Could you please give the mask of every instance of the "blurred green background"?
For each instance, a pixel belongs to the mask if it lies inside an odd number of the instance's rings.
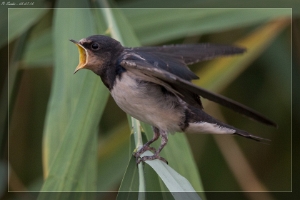
[[[40,191],[51,167],[59,172],[58,176],[68,176],[84,185],[67,189],[73,191],[117,191],[127,166],[130,154],[129,150],[130,132],[126,115],[118,108],[97,76],[88,71],[72,75],[78,61],[78,54],[75,46],[67,40],[72,39],[78,40],[93,34],[104,34],[107,30],[106,22],[110,20],[106,10],[97,8],[108,6],[122,7],[125,9],[112,9],[114,19],[121,30],[126,30],[121,26],[129,26],[130,31],[120,33],[125,43],[135,45],[130,42],[133,36],[142,46],[184,43],[205,43],[238,44],[249,49],[244,55],[232,60],[220,59],[204,62],[190,67],[201,79],[195,83],[242,103],[262,113],[278,123],[278,129],[257,123],[203,99],[205,110],[210,114],[234,126],[264,138],[268,138],[273,141],[268,145],[238,137],[200,134],[194,135],[186,135],[200,176],[204,191],[211,191],[206,194],[206,199],[215,199],[213,191],[276,191],[287,192],[292,190],[291,151],[291,139],[292,65],[296,66],[293,71],[294,87],[299,83],[299,59],[292,60],[292,53],[299,56],[299,9],[294,11],[291,25],[291,9],[270,8],[202,9],[184,9],[140,8],[130,9],[126,7],[149,7],[146,1],[127,1],[113,2],[93,1],[79,1],[70,6],[78,9],[66,9],[61,7],[69,7],[62,1],[36,1],[34,5],[42,9],[10,9],[2,14],[1,27],[6,29],[8,19],[8,41],[1,37],[1,93],[1,166],[0,171],[1,175],[0,194],[5,199],[24,196],[4,191]],[[279,193],[236,193],[233,199],[286,199]],[[116,193],[100,195],[99,199],[115,199]],[[209,5],[190,1],[188,5],[196,7]],[[75,168],[68,168],[72,162],[82,163]],[[4,62],[8,51],[9,64]],[[180,7],[181,3],[174,0],[174,5]],[[169,145],[176,136],[170,135]],[[64,147],[71,154],[63,154]],[[300,179],[299,174],[294,174],[294,179]],[[293,128],[299,131],[299,125],[295,124]],[[294,118],[300,117],[296,110]],[[59,169],[60,163],[67,167]],[[296,35],[292,42],[291,35]],[[86,178],[75,179],[82,176]]]

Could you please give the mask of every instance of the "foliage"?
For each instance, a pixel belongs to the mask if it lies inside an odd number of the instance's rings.
[[[137,191],[141,185],[138,175],[140,168],[135,167],[132,151],[136,146],[133,138],[130,144],[130,132],[126,116],[114,103],[105,87],[97,76],[86,70],[73,75],[78,59],[76,48],[68,39],[77,40],[95,34],[109,34],[127,46],[154,45],[181,43],[196,43],[205,42],[235,44],[246,47],[247,51],[244,55],[218,59],[191,66],[192,70],[201,78],[196,84],[227,96],[251,107],[270,117],[279,124],[279,130],[264,126],[221,108],[204,100],[205,110],[214,116],[249,132],[273,140],[269,146],[242,138],[228,136],[194,135],[186,135],[179,133],[169,136],[169,143],[161,154],[170,162],[169,167],[187,179],[203,200],[210,197],[208,193],[206,197],[200,191],[291,191],[291,104],[291,66],[290,9],[155,9],[108,9],[108,2],[97,1],[90,4],[86,1],[73,1],[73,7],[93,7],[93,9],[64,9],[64,1],[60,0],[55,3],[61,9],[10,9],[8,13],[10,61],[8,82],[10,87],[4,84],[2,93],[9,93],[8,104],[2,96],[1,108],[9,111],[9,162],[10,168],[9,191],[119,191],[118,199],[130,198],[138,193],[126,193],[126,191]],[[146,163],[143,170],[146,191],[168,191],[160,176]],[[146,198],[168,199],[181,198],[178,194],[166,193],[148,193]],[[145,141],[152,137],[151,127],[142,123],[140,131]],[[67,198],[61,193],[41,193],[40,198]],[[1,113],[0,124],[4,126],[7,116]],[[273,194],[264,193],[264,199],[274,199]],[[103,193],[98,198],[115,198]],[[88,198],[85,192],[75,198]],[[256,199],[253,195],[247,193],[248,198]],[[126,7],[126,0],[119,5]],[[44,8],[47,2],[40,1]],[[5,41],[0,41],[4,49]],[[0,138],[5,138],[4,131]],[[0,166],[5,166],[3,161]]]

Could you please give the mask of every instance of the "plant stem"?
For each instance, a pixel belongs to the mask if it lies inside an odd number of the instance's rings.
[[[136,147],[136,150],[139,150],[143,145],[141,130],[141,126],[139,121],[136,119],[132,117],[131,118],[132,126],[134,131],[134,135]],[[145,199],[145,183],[143,167],[143,163],[139,163],[138,165],[139,177],[139,200],[141,200]]]

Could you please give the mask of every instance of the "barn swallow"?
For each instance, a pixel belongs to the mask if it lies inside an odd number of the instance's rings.
[[[107,87],[118,106],[124,111],[133,117],[153,126],[153,138],[144,144],[134,155],[136,158],[137,163],[147,160],[159,159],[167,163],[159,154],[168,141],[168,133],[180,132],[191,133],[234,134],[258,141],[264,141],[265,139],[251,134],[246,131],[238,129],[218,120],[204,112],[200,97],[205,98],[235,111],[241,114],[265,124],[277,127],[275,123],[257,112],[241,104],[218,94],[215,94],[201,87],[194,85],[191,81],[198,78],[187,66],[204,60],[208,60],[220,56],[239,54],[246,52],[244,48],[226,45],[204,44],[178,45],[171,45],[152,47],[136,47],[132,48],[124,47],[116,40],[106,36],[100,35],[94,35],[77,41],[69,40],[77,45],[79,52],[79,63],[74,73],[81,69],[89,69],[99,76],[106,87]],[[161,145],[157,150],[149,146],[161,136]],[[149,156],[139,157],[147,150],[155,151],[153,156]]]

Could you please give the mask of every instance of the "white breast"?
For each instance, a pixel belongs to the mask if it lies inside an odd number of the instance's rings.
[[[120,78],[117,77],[114,85],[112,91],[111,89],[111,94],[115,101],[121,109],[135,118],[139,120],[147,123],[161,129],[165,131],[171,132],[180,131],[179,123],[184,119],[184,115],[183,108],[180,108],[177,97],[173,96],[166,98],[166,95],[162,91],[160,86],[155,84],[143,83],[139,82],[137,78],[141,78],[129,71],[125,71],[127,72],[122,73]]]

